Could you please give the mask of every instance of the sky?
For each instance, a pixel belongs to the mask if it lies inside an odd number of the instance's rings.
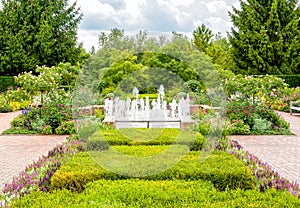
[[[114,28],[124,29],[126,35],[135,34],[146,29],[149,33],[159,35],[163,34],[167,35],[175,31],[191,37],[194,30],[203,23],[216,34],[219,32],[225,36],[232,26],[228,12],[232,10],[232,7],[239,8],[239,0],[68,0],[70,4],[77,1],[77,5],[83,14],[83,18],[80,23],[78,30],[78,43],[82,42],[85,49],[89,52],[93,46],[98,49],[98,35],[102,32],[108,32]],[[2,6],[0,1],[0,7]]]
[[[78,33],[78,42],[82,42],[85,49],[89,52],[92,47],[98,48],[98,35],[102,32],[108,32],[113,28],[124,29],[126,34],[135,34],[139,31],[147,30],[148,32],[158,34],[171,34],[173,30],[191,37],[192,32],[203,23],[215,33],[221,32],[225,36],[232,26],[229,16],[227,12],[232,10],[232,6],[239,8],[239,0],[77,0],[77,5],[81,10],[83,14],[83,18],[79,26]],[[76,0],[71,0],[70,3],[74,2]]]

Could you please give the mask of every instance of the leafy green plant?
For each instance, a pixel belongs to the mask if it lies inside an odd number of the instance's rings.
[[[102,110],[103,109],[95,109],[94,111],[95,117],[101,120],[102,122],[104,120],[105,116],[105,115]]]
[[[172,180],[176,179],[183,180],[199,180],[201,179],[211,181],[218,190],[243,188],[241,189],[250,189],[254,188],[254,182],[250,170],[242,164],[242,162],[236,159],[231,155],[224,153],[216,152],[203,162],[199,162],[199,152],[191,152],[173,167],[163,172],[156,175],[146,177],[146,179],[157,180]],[[119,179],[128,178],[109,171],[98,165],[94,159],[90,157],[89,153],[85,152],[77,155],[64,165],[61,168],[52,178],[51,182],[53,189],[60,189],[64,188],[76,191],[82,191],[88,182],[105,178],[106,179]],[[123,153],[139,157],[153,155],[153,153],[164,151],[168,146],[140,146],[136,147],[120,146],[115,146],[114,149]],[[114,157],[114,153],[108,153],[106,157]],[[143,166],[148,164],[140,164],[140,166],[135,168],[143,169]],[[98,154],[96,151],[91,154]]]
[[[245,135],[250,134],[250,128],[248,124],[245,124],[243,120],[233,120],[232,123],[226,126],[226,130],[225,130],[227,135]]]
[[[15,86],[14,79],[14,77],[12,76],[0,76],[0,92],[4,92],[9,88],[7,87],[11,87]]]
[[[8,134],[6,135],[13,134],[25,134],[36,135],[41,133],[39,131],[31,130],[22,128],[14,127],[16,128],[11,128],[1,133],[4,134]]]
[[[128,180],[100,180],[87,184],[86,188],[83,193],[76,193],[66,190],[56,190],[50,193],[35,192],[12,203],[13,207],[77,207],[104,207],[108,206],[115,207],[156,207],[160,208],[171,207],[208,207],[212,208],[227,207],[261,207],[265,208],[270,207],[300,207],[300,201],[288,194],[283,192],[278,192],[272,189],[262,193],[256,190],[228,190],[220,192],[213,187],[212,183],[204,181],[184,181],[180,180],[166,181],[157,181],[147,180],[132,179]]]
[[[60,126],[55,129],[55,133],[59,135],[68,134],[75,134],[76,132],[74,124],[74,121],[65,121],[63,122],[62,122]]]
[[[166,145],[177,144],[189,146],[190,150],[201,150],[203,147],[206,140],[204,136],[197,132],[193,132],[187,135],[188,136],[180,135],[180,130],[176,129],[136,129],[133,128],[129,129],[122,129],[118,130],[114,129],[103,129],[94,133],[93,135],[88,138],[87,147],[88,150],[98,150],[98,148],[102,150],[102,146],[106,148],[107,144],[112,145],[127,145],[131,146],[140,145]]]
[[[76,130],[77,128],[77,133],[79,137],[79,139],[86,142],[88,138],[94,134],[94,133],[100,129],[100,124],[101,124],[100,120],[96,119],[88,119],[84,120],[80,120],[76,121],[75,126]]]
[[[33,120],[32,120],[31,124],[31,128],[34,130],[38,131],[38,132],[42,131],[41,132],[45,131],[43,132],[50,132],[47,130],[45,130],[45,126],[47,128],[51,127],[50,125],[46,125],[45,120],[39,117],[40,116],[35,116],[37,117]],[[51,134],[52,132],[52,127],[51,129],[51,133],[45,133],[47,134]]]
[[[41,132],[41,134],[49,135],[53,133],[52,127],[49,125],[45,125],[47,126],[43,126]]]
[[[254,124],[252,128],[253,132],[260,134],[262,134],[267,131],[270,130],[271,130],[272,124],[271,122],[265,119],[257,118],[254,119]]]
[[[24,115],[18,115],[18,116],[14,118],[15,119],[11,122],[11,126],[14,127],[19,127],[24,128],[25,126],[26,116]]]

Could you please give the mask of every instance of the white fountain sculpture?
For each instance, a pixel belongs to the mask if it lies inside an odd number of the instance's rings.
[[[174,98],[171,103],[168,104],[164,99],[165,95],[164,86],[160,85],[157,99],[152,100],[150,106],[150,101],[147,95],[145,101],[143,98],[139,99],[139,90],[135,87],[132,92],[134,97],[131,101],[130,97],[125,100],[121,100],[117,97],[115,100],[107,99],[106,98],[104,108],[106,117],[104,121],[115,122],[117,128],[122,128],[127,126],[136,127],[143,127],[147,128],[156,127],[161,128],[163,127],[168,128],[173,126],[175,128],[180,128],[180,122],[185,121],[190,121],[190,100],[188,94],[186,99],[182,98],[178,101],[178,104]],[[123,124],[118,127],[118,122]]]

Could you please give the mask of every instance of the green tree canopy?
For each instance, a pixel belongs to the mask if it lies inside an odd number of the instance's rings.
[[[193,32],[193,37],[192,41],[195,46],[201,51],[205,53],[206,55],[210,57],[212,62],[217,69],[227,69],[231,70],[234,66],[232,63],[231,51],[230,44],[227,38],[226,37],[222,37],[220,33],[216,34],[213,34],[212,30],[207,27],[203,24],[202,25],[196,28]]]
[[[0,74],[16,75],[21,72],[26,71],[35,71],[36,65],[55,66],[61,62],[69,62],[73,64],[77,63],[81,53],[81,46],[77,44],[77,28],[82,16],[81,12],[76,7],[76,3],[69,6],[67,0],[29,0],[25,1],[19,0],[2,0],[2,7],[0,11]]]
[[[300,73],[300,58],[299,54],[300,50],[300,34],[299,25],[300,11],[297,5],[297,0],[245,0],[240,0],[241,9],[239,10],[233,7],[233,12],[229,13],[234,26],[229,36],[232,47],[233,58],[238,70],[234,72],[245,74],[289,74]]]
[[[178,89],[178,86],[183,86],[183,82],[191,80],[195,80],[201,89],[205,88],[202,80],[209,79],[209,75],[214,69],[209,57],[195,47],[188,38],[175,34],[169,38],[162,36],[156,38],[148,37],[147,31],[142,31],[134,36],[125,36],[123,30],[113,29],[110,34],[101,33],[99,39],[100,49],[87,61],[79,81],[83,86],[88,82],[92,89],[96,89],[103,95],[113,92],[119,87],[130,91],[135,86],[139,88],[142,93],[156,92],[156,88],[162,83],[167,89],[169,85],[171,89]]]

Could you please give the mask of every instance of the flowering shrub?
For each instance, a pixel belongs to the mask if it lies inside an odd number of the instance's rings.
[[[266,106],[261,103],[255,103],[254,105],[250,102],[244,102],[241,100],[232,100],[234,101],[228,102],[226,111],[227,119],[229,124],[227,126],[225,131],[227,135],[236,134],[290,134],[289,129],[289,124],[282,119],[277,115],[275,111],[266,107]]]
[[[56,146],[53,150],[49,151],[47,156],[44,156],[37,161],[27,167],[18,177],[13,178],[13,182],[5,184],[2,195],[0,195],[0,207],[5,207],[9,205],[13,200],[31,192],[36,191],[50,191],[50,180],[53,175],[59,167],[69,159],[83,148],[79,142],[74,141],[72,142],[66,143]]]
[[[53,68],[43,67],[39,67],[35,70],[40,73],[38,74],[40,75],[33,75],[32,71],[28,72],[25,72],[15,77],[15,82],[19,84],[22,88],[22,89],[26,91],[28,96],[30,97],[34,95],[38,92],[50,92],[50,91],[58,88],[61,75],[56,71],[54,67]]]
[[[65,89],[70,90],[75,84],[78,75],[80,71],[78,67],[72,66],[68,63],[62,64],[50,68],[45,66],[37,67],[36,72],[39,74],[34,74],[31,72],[26,72],[14,77],[16,83],[21,87],[14,90],[8,89],[5,95],[6,103],[9,103],[13,110],[24,109],[28,112],[24,112],[24,122],[28,125],[24,126],[18,126],[17,132],[20,132],[21,128],[25,128],[25,130],[32,130],[38,133],[49,134],[55,133],[55,130],[61,125],[72,120],[71,108],[69,102],[71,99],[71,93]],[[62,133],[74,132],[74,129],[69,128]],[[28,108],[29,102],[31,107],[30,112]],[[49,126],[51,127],[51,132],[49,127]],[[57,131],[61,133],[61,130]]]
[[[268,100],[272,100],[275,96],[284,92],[288,89],[288,85],[284,81],[284,80],[278,77],[272,75],[248,76],[244,76],[240,74],[235,76],[233,73],[229,73],[225,70],[220,70],[219,73],[222,80],[222,83],[226,92],[228,96],[233,98],[238,97],[244,101],[255,101],[255,99],[260,99],[264,98]]]
[[[32,130],[39,134],[39,133],[44,134],[51,134],[55,133],[60,134],[71,134],[75,133],[75,130],[73,122],[73,117],[72,110],[70,105],[66,104],[69,99],[69,95],[63,92],[59,92],[55,91],[57,92],[52,92],[47,95],[44,100],[44,104],[40,107],[32,107],[22,111],[22,115],[15,118],[12,123],[13,129],[20,134],[20,130]],[[11,129],[9,132],[13,133]]]
[[[250,134],[250,128],[248,124],[245,124],[243,120],[232,120],[230,124],[228,125],[226,130],[226,134],[231,135],[245,135]]]

